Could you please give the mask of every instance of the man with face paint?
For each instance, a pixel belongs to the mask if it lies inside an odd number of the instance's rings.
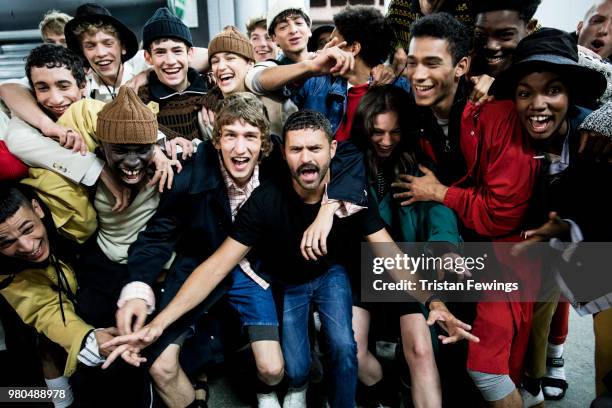
[[[114,98],[120,85],[127,84],[136,88],[146,83],[149,67],[144,57],[144,53],[138,51],[138,43],[136,35],[124,24],[113,16],[104,6],[94,3],[87,3],[78,7],[74,18],[67,23],[64,30],[67,47],[84,60],[85,66],[91,68],[86,77],[86,95],[93,98],[106,102]],[[27,83],[8,81],[0,86],[0,96],[15,115],[38,129],[46,136],[68,141],[69,146],[76,142],[84,146],[83,136],[73,129],[54,123],[37,105]],[[195,48],[193,67],[199,71],[206,71],[208,62],[207,51],[201,48]]]
[[[39,195],[45,203],[50,204],[50,200],[59,199],[65,195],[71,195],[76,191],[84,192],[84,188],[91,187],[99,180],[107,186],[119,200],[115,209],[119,210],[128,205],[121,192],[121,188],[110,175],[108,168],[92,151],[95,147],[95,142],[90,139],[84,140],[82,145],[62,139],[56,141],[43,136],[40,130],[31,126],[15,115],[11,118],[4,140],[10,151],[28,165],[32,167],[27,183],[35,187],[41,187],[39,183],[49,186],[52,182],[55,188],[43,190],[39,188]],[[64,124],[69,118],[59,119],[74,103],[82,98],[85,87],[85,78],[82,64],[79,58],[67,48],[49,44],[45,44],[33,49],[26,60],[26,75],[34,91],[37,102],[49,120]],[[63,233],[80,242],[84,242],[95,231],[97,224],[93,209],[85,197],[82,204],[73,207],[76,211],[70,216],[56,216],[56,220]],[[88,104],[101,108],[104,103],[90,100]],[[56,188],[61,184],[63,188]],[[64,182],[64,177],[69,183]]]
[[[223,285],[226,276],[254,247],[263,267],[280,287],[283,294],[283,323],[281,340],[289,389],[282,406],[288,408],[306,407],[306,391],[310,366],[310,349],[308,340],[308,311],[310,306],[318,308],[322,316],[322,330],[330,363],[329,402],[333,408],[354,407],[357,376],[356,346],[351,326],[352,297],[347,270],[363,236],[370,242],[392,242],[380,219],[375,205],[370,204],[367,210],[335,222],[332,229],[329,250],[315,263],[304,259],[298,250],[304,229],[314,220],[320,210],[326,184],[330,181],[330,166],[336,150],[329,121],[319,112],[305,110],[294,113],[285,124],[282,152],[288,167],[253,191],[238,213],[230,234],[212,254],[194,270],[168,305],[146,326],[133,334],[117,339],[117,344],[125,341],[148,345],[155,340],[181,316],[216,294],[218,285]],[[465,330],[470,328],[453,317],[439,300],[426,301],[430,309],[429,322],[444,318],[450,342],[466,339],[478,341]],[[128,362],[133,355],[128,351],[124,355],[119,351],[108,359],[107,364],[120,355]],[[419,292],[414,295],[420,302],[432,297],[428,293]]]
[[[152,111],[144,105],[132,90],[122,86],[115,100],[107,104],[97,113],[96,126],[92,126],[91,118],[96,112],[88,108],[91,116],[77,116],[86,104],[76,104],[70,107],[74,123],[82,132],[99,141],[101,152],[115,180],[130,191],[129,206],[122,212],[113,212],[113,196],[104,185],[98,183],[93,201],[98,217],[99,228],[95,237],[86,243],[77,268],[83,292],[92,291],[84,301],[85,306],[89,305],[96,318],[113,325],[114,303],[127,276],[126,264],[128,248],[156,210],[159,200],[159,192],[147,183],[151,171],[150,166],[158,132],[156,117]],[[99,276],[106,276],[101,282]]]

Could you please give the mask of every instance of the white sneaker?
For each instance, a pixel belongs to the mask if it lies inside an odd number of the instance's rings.
[[[257,396],[258,408],[281,408],[275,391],[269,393],[263,394],[258,393]]]
[[[523,401],[523,408],[530,408],[536,406],[544,401],[544,396],[541,388],[537,396],[535,396],[525,389],[523,388],[519,388],[520,395]]]
[[[282,408],[306,408],[306,401],[307,385],[301,389],[289,389],[284,399]]]

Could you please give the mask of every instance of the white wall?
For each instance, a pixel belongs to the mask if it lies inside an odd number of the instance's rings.
[[[543,0],[537,11],[535,16],[544,27],[552,27],[568,31],[575,31],[578,22],[581,21],[586,12],[596,0]]]

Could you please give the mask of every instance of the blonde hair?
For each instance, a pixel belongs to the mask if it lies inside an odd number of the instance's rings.
[[[43,18],[39,24],[39,30],[43,39],[44,39],[46,31],[57,34],[63,34],[66,23],[73,18],[69,15],[65,13],[55,10],[48,10],[43,17]]]
[[[105,23],[102,21],[94,22],[90,22],[84,21],[76,26],[73,31],[73,34],[81,41],[84,34],[91,35],[95,35],[97,31],[102,31],[107,34],[114,36],[116,39],[121,40],[117,28],[111,24]]]

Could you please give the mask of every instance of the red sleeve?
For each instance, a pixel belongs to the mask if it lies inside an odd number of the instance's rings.
[[[523,137],[520,125],[513,104],[507,102],[487,104],[483,107],[477,120],[473,119],[476,107],[470,105],[466,108],[472,116],[462,121],[461,138],[478,136],[481,144],[479,159],[474,151],[471,157],[478,161],[473,167],[470,185],[453,186],[448,189],[443,203],[455,211],[465,226],[484,236],[493,238],[509,234],[521,228],[537,176],[538,162],[533,157],[533,153]]]
[[[27,176],[28,174],[28,167],[10,152],[3,141],[0,141],[0,181],[18,180]]]

